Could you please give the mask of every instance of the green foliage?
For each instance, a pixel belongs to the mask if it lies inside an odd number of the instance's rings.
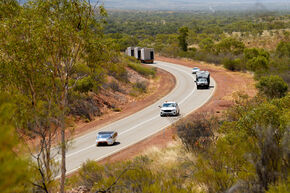
[[[18,193],[29,191],[25,189],[29,187],[29,180],[31,179],[30,172],[28,164],[29,162],[21,154],[22,147],[17,138],[17,137],[14,125],[12,124],[16,106],[8,100],[10,97],[6,95],[0,94],[0,133],[1,131],[0,140],[0,146],[1,150],[0,155],[0,186],[1,192],[6,193]]]
[[[184,26],[184,27],[179,28],[178,33],[179,31],[178,41],[179,39],[179,44],[180,48],[184,51],[187,51],[188,47],[187,49],[188,43],[187,44],[188,31],[188,27]]]
[[[229,34],[236,31],[253,34],[263,32],[263,30],[286,29],[289,24],[288,18],[289,13],[287,11],[278,13],[268,12],[257,13],[256,11],[239,12],[227,11],[211,13],[207,12],[176,12],[160,11],[156,12],[124,11],[110,11],[108,19],[108,24],[105,29],[105,33],[120,33],[139,36],[148,35],[153,36],[159,34],[170,34],[177,33],[179,28],[186,26],[197,34],[206,33],[215,36],[219,36],[224,32]]]
[[[247,62],[247,68],[252,71],[256,72],[261,71],[263,71],[269,68],[269,60],[263,56],[258,56],[253,58]]]
[[[238,55],[244,52],[245,46],[242,42],[237,40],[233,38],[224,38],[226,39],[222,39],[216,46],[216,52],[219,53],[233,53],[234,55]]]
[[[244,56],[247,62],[247,68],[252,71],[257,72],[259,72],[267,70],[269,68],[269,64],[270,54],[266,51],[263,49],[261,49],[253,48],[249,49],[248,48],[244,50]]]
[[[288,188],[289,158],[288,160],[289,135],[290,95],[270,101],[266,101],[259,98],[251,99],[247,96],[243,94],[238,94],[235,98],[235,104],[227,113],[225,118],[221,121],[222,125],[218,130],[215,129],[218,124],[218,120],[209,118],[211,116],[197,116],[185,122],[177,123],[178,133],[185,145],[193,146],[187,149],[186,153],[182,150],[180,155],[175,152],[170,151],[170,156],[174,155],[179,158],[172,164],[156,163],[147,156],[138,157],[134,160],[103,165],[89,161],[83,165],[75,179],[71,179],[71,186],[84,186],[90,192],[168,192],[225,192],[229,191],[240,192],[285,192]],[[187,157],[189,152],[193,152],[192,158]],[[198,184],[198,190],[192,187]],[[218,135],[212,136],[217,131]],[[210,142],[206,140],[211,138]]]
[[[244,51],[244,55],[247,60],[252,60],[250,59],[257,58],[259,56],[263,57],[268,60],[269,60],[270,55],[267,51],[263,49],[253,48],[246,48]]]
[[[276,51],[276,55],[279,57],[286,57],[284,56],[289,57],[290,55],[290,42],[286,42],[282,41],[277,45]]]
[[[136,36],[124,34],[116,33],[110,33],[112,34],[107,34],[106,37],[108,38],[112,38],[115,42],[115,43],[119,45],[119,49],[122,51],[125,51],[127,47],[133,46],[137,46],[139,42],[139,41]]]
[[[149,76],[155,77],[156,73],[156,68],[149,67],[142,65],[139,63],[134,63],[130,62],[129,64],[128,62],[128,67],[129,67],[140,74],[146,77],[151,77]]]
[[[199,47],[203,50],[206,51],[211,52],[213,51],[214,43],[212,39],[210,38],[204,38],[206,39],[202,39],[199,43]]]
[[[152,161],[146,156],[142,156],[130,161],[126,161],[118,163],[113,163],[104,165],[100,165],[96,162],[88,161],[83,165],[75,179],[71,179],[71,185],[76,186],[80,185],[84,187],[91,192],[108,192],[117,193],[122,192],[126,193],[132,192],[141,193],[175,192],[177,193],[194,192],[188,188],[181,184],[184,182],[173,175],[175,174],[170,174],[170,177],[164,175],[161,171],[150,168]]]
[[[225,59],[223,62],[223,66],[227,69],[233,71],[239,71],[243,69],[242,62],[240,58],[238,58],[233,60],[231,59]]]
[[[289,115],[289,106],[277,104],[289,104],[289,96],[271,102],[257,101],[249,101],[249,99],[244,98],[231,110],[227,114],[228,120],[224,121],[218,140],[209,148],[207,153],[201,154],[197,161],[197,179],[200,183],[204,184],[209,188],[209,192],[223,192],[231,189],[240,192],[248,191],[251,192],[263,192],[269,188],[270,184],[282,179],[283,183],[287,180],[288,172],[287,165],[289,161],[287,158],[287,147],[290,143],[286,141],[289,136],[289,119],[285,121],[284,114]]]
[[[88,93],[88,91],[93,91],[97,92],[98,87],[104,82],[104,78],[110,69],[110,65],[120,61],[116,59],[119,54],[114,48],[112,43],[103,39],[103,31],[104,17],[106,13],[102,6],[92,6],[87,0],[78,0],[74,1],[62,0],[45,1],[41,0],[32,0],[26,2],[20,6],[16,13],[2,20],[0,24],[0,68],[4,70],[0,72],[1,86],[0,88],[1,92],[5,92],[18,99],[16,109],[17,125],[22,132],[30,137],[39,137],[39,141],[45,148],[36,149],[41,156],[37,161],[41,178],[34,183],[44,190],[53,177],[50,153],[50,148],[57,129],[61,130],[61,151],[64,156],[66,149],[66,133],[67,123],[66,119],[70,112],[75,111],[74,106],[77,106],[75,100],[69,105],[70,100],[75,92]],[[80,103],[81,107],[79,111],[82,111],[92,103]],[[64,183],[64,178],[62,178],[61,189],[63,193]],[[62,164],[62,173],[65,173],[64,164]],[[84,114],[90,115],[92,113],[87,110]],[[3,5],[1,0],[1,15]]]
[[[18,1],[16,0],[2,0],[0,3],[0,22],[3,19],[10,17],[11,17],[16,14],[20,7]]]
[[[86,93],[90,91],[92,91],[92,90],[94,86],[94,82],[91,77],[85,77],[81,79],[76,82],[76,86],[73,88],[77,91],[81,92]]]
[[[266,77],[262,77],[256,85],[256,86],[260,93],[265,95],[266,96],[271,99],[274,98],[280,98],[286,95],[286,93],[288,89],[288,85],[284,82],[282,78],[276,75],[277,76],[270,75],[272,76]]]
[[[270,186],[268,191],[265,193],[288,193],[290,188],[290,178],[288,175],[288,180],[286,181],[280,182],[274,185],[272,185]]]

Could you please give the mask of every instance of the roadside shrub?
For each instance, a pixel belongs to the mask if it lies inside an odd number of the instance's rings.
[[[141,81],[143,82],[136,82],[133,86],[133,88],[137,90],[142,93],[146,93],[147,91],[147,87],[148,85],[146,81]]]
[[[252,48],[246,48],[244,51],[244,58],[246,62],[247,69],[248,69],[254,72],[261,72],[267,70],[269,67],[270,58],[270,54],[265,50],[264,49]]]
[[[238,58],[233,60],[231,59],[225,59],[223,62],[223,66],[227,69],[233,71],[241,71],[242,69],[242,64],[241,59]]]
[[[251,59],[247,62],[247,68],[252,71],[255,72],[263,71],[268,69],[269,67],[269,59],[265,58],[267,57],[262,56],[259,56],[255,57]]]
[[[88,93],[86,92],[92,91],[92,90],[94,86],[94,85],[93,81],[91,77],[83,77],[85,78],[81,79],[76,83],[75,90],[83,93]]]
[[[83,186],[90,190],[97,182],[101,181],[104,176],[104,167],[101,165],[94,161],[89,160],[84,163],[78,173],[79,177],[78,179],[79,181],[78,183]]]
[[[248,100],[243,99],[243,102],[235,105],[230,111],[234,111],[235,119],[227,118],[219,129],[219,134],[217,139],[204,154],[199,154],[195,165],[196,169],[194,176],[197,181],[208,188],[208,192],[266,192],[271,185],[281,183],[281,190],[284,189],[287,182],[289,163],[289,119],[286,118],[289,113],[289,95],[280,99],[276,99],[268,102],[262,99],[257,102],[257,98]]]
[[[265,95],[266,96],[271,99],[274,98],[280,98],[286,95],[287,89],[288,91],[288,86],[286,82],[280,77],[276,75],[272,75],[268,77],[265,77],[267,76],[261,77],[260,81],[256,84],[256,88],[258,89],[260,93]]]
[[[109,72],[108,74],[112,76],[118,80],[120,81],[127,82],[128,82],[128,74],[124,66],[124,64],[123,64],[119,62],[120,63],[114,63],[110,65]]]
[[[290,177],[288,177],[287,181],[281,182],[278,183],[270,186],[268,191],[265,193],[288,193],[290,189]]]
[[[159,171],[150,167],[152,162],[153,161],[146,156],[140,156],[130,161],[124,161],[120,162],[101,165],[94,161],[88,161],[84,164],[76,175],[69,179],[68,184],[73,187],[81,187],[86,192],[91,192],[132,193],[141,193],[145,192],[149,193],[166,192],[173,192],[180,193],[197,192],[191,190],[191,187],[186,187],[185,178],[180,178],[176,177],[176,172],[172,173],[168,171],[164,172]],[[167,168],[167,170],[171,170]]]
[[[279,57],[283,57],[287,56],[285,57],[290,57],[290,42],[286,42],[282,41],[277,45],[276,51],[276,55]]]
[[[114,81],[113,81],[109,83],[109,86],[113,91],[118,92],[122,92],[122,90],[119,85],[118,82]]]
[[[149,67],[143,66],[139,63],[129,63],[128,66],[129,67],[140,74],[146,77],[153,76],[151,77],[155,77],[156,73],[156,68]]]
[[[214,130],[216,129],[217,125],[217,119],[207,113],[199,113],[194,115],[190,120],[178,122],[176,126],[177,128],[177,133],[181,140],[187,150],[191,150],[195,151],[204,150],[209,146],[214,139]]]
[[[210,38],[206,37],[208,38],[202,39],[199,43],[199,45],[200,49],[201,49],[208,52],[212,52],[213,50],[214,45],[214,41]]]
[[[78,93],[74,92],[69,94],[69,99],[68,106],[70,115],[79,116],[86,119],[91,121],[92,120],[94,116],[100,116],[101,114],[101,113],[98,102],[93,99],[93,97],[87,96],[86,95],[82,93]]]
[[[226,38],[222,40],[217,44],[215,46],[216,52],[219,53],[231,53],[235,55],[238,55],[244,52],[245,47],[244,43],[234,38]]]

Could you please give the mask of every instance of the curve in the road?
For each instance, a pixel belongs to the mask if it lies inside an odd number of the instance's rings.
[[[194,111],[206,103],[212,96],[215,90],[215,81],[211,79],[210,89],[197,90],[194,82],[195,76],[191,74],[191,68],[180,65],[158,61],[151,65],[167,71],[176,77],[176,86],[169,94],[153,104],[134,114],[125,118],[112,123],[102,128],[84,135],[75,139],[74,139],[72,147],[68,151],[66,156],[67,170],[67,175],[79,169],[86,160],[95,160],[97,161],[109,156],[145,139],[164,129],[182,117]],[[108,130],[116,130],[119,134],[117,141],[120,143],[118,145],[101,147],[96,147],[95,142],[97,131],[105,131]],[[160,117],[158,105],[161,105],[165,100],[170,101],[175,101],[179,103],[181,111],[181,116],[177,117]]]

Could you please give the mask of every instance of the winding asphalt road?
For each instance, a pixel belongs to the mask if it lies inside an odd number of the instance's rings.
[[[112,123],[111,123],[104,127],[86,134],[73,140],[72,145],[68,151],[66,156],[67,170],[67,175],[79,169],[86,160],[100,160],[124,149],[164,129],[182,117],[183,117],[205,104],[213,95],[215,88],[215,81],[211,79],[210,89],[197,90],[195,84],[195,75],[191,74],[191,68],[166,62],[157,61],[151,65],[165,70],[172,74],[176,77],[176,86],[169,94],[153,104],[138,112],[130,116]],[[110,130],[114,130],[118,132],[117,144],[113,146],[104,146],[96,147],[95,143],[97,132],[102,131],[108,131]],[[157,107],[165,101],[175,101],[179,103],[181,112],[181,116],[177,117],[160,117],[159,113],[160,109]]]

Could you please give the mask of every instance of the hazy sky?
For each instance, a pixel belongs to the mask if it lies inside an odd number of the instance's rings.
[[[290,0],[101,0],[104,4],[106,8],[121,9],[143,9],[148,10],[152,9],[157,10],[200,10],[209,9],[207,10],[232,9],[259,9],[259,10],[263,9],[267,10],[280,9],[289,10],[290,6]]]

